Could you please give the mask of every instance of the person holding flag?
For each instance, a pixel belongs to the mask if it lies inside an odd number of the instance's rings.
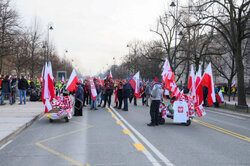
[[[91,106],[90,110],[97,110],[96,105],[96,103],[97,99],[96,101],[97,97],[96,99],[97,93],[97,89],[96,91],[97,83],[96,85],[96,80],[95,78],[95,82],[94,82],[92,77],[89,78],[90,83],[91,93]]]
[[[159,110],[160,102],[163,98],[163,91],[161,85],[160,86],[158,78],[156,78],[154,79],[154,83],[151,93],[151,100],[152,100],[150,108],[151,123],[147,124],[149,126],[158,126],[159,122]]]

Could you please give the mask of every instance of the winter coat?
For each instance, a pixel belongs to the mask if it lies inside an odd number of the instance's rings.
[[[151,92],[151,99],[154,100],[161,100],[163,97],[163,90],[160,84],[157,83],[155,84],[154,85]]]
[[[18,89],[20,90],[24,90],[28,89],[28,83],[26,79],[24,78],[23,78],[19,80],[18,85]]]
[[[2,82],[1,87],[2,85],[2,91],[3,93],[7,93],[7,94],[11,92],[11,85],[9,80],[5,78]]]
[[[83,101],[83,95],[84,91],[81,85],[80,84],[77,88],[76,95],[75,93],[75,98],[81,101]]]
[[[122,94],[124,98],[129,98],[130,96],[130,91],[131,87],[130,87],[129,83],[127,83],[123,85],[123,89]]]

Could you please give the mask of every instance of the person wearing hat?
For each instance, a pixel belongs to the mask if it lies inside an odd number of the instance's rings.
[[[83,100],[83,93],[84,93],[83,89],[81,85],[81,82],[77,81],[79,82],[76,82],[77,88],[75,96],[75,109],[74,116],[82,116],[82,112]]]
[[[162,87],[159,83],[159,82],[158,78],[155,78],[153,82],[154,82],[154,83],[151,93],[151,100],[152,100],[150,108],[151,123],[147,124],[149,126],[157,126],[159,123],[159,110],[160,102],[163,98],[163,92]]]

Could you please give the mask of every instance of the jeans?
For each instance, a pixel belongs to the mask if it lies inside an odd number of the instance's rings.
[[[94,99],[96,100],[91,99],[91,108],[96,108],[96,103],[97,99]]]
[[[124,108],[122,109],[127,110],[128,110],[128,98],[126,97],[123,98],[124,102]]]
[[[26,90],[19,90],[20,94],[20,102],[22,105],[22,95],[24,99],[24,104],[26,104]]]
[[[97,102],[100,106],[101,102],[101,93],[99,93],[96,97]]]
[[[1,100],[1,104],[4,104],[5,95],[9,95],[9,99],[11,105],[12,104],[12,100],[11,95],[10,93],[6,93],[2,92]]]

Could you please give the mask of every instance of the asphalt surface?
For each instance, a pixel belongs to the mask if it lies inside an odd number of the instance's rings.
[[[179,124],[175,124],[169,118],[164,125],[149,128],[146,124],[150,122],[149,107],[142,106],[140,101],[137,106],[129,105],[129,111],[127,112],[120,110],[101,108],[95,111],[91,111],[85,107],[83,117],[74,117],[67,123],[63,120],[59,120],[52,123],[45,117],[38,120],[30,127],[5,146],[0,151],[0,166],[20,166],[67,165],[103,165],[111,166],[115,165],[122,166],[145,166],[149,165],[204,166],[219,165],[217,166],[240,165],[250,165],[250,118],[226,113],[217,112],[210,108],[204,118],[195,118],[190,126],[186,126]]]

